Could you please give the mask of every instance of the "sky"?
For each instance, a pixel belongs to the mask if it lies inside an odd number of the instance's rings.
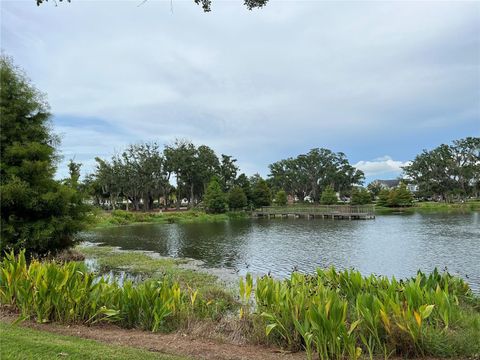
[[[272,0],[262,9],[248,11],[241,0],[213,1],[212,12],[206,13],[192,1],[88,1],[74,0],[70,3],[46,3],[37,8],[34,0],[1,1],[1,47],[28,75],[37,88],[46,93],[53,116],[53,130],[62,137],[61,151],[63,159],[58,168],[58,178],[66,177],[68,159],[83,163],[83,174],[93,171],[96,156],[108,158],[131,144],[148,140],[168,145],[178,137],[211,146],[218,154],[225,153],[236,157],[242,173],[268,175],[268,165],[276,161],[308,152],[311,148],[322,147],[344,152],[352,164],[364,171],[367,180],[395,178],[401,174],[401,167],[422,151],[463,137],[480,135],[480,2],[408,2],[288,1]]]

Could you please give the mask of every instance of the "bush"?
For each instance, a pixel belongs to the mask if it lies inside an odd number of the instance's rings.
[[[283,190],[281,190],[277,192],[275,198],[275,204],[281,206],[283,206],[287,204],[288,200],[286,192]]]
[[[205,193],[204,199],[204,203],[207,211],[211,213],[222,213],[226,212],[227,204],[226,197],[222,190],[221,186],[215,178],[209,184]]]
[[[338,199],[333,187],[329,185],[325,188],[321,195],[321,199],[320,200],[321,204],[328,205],[332,205],[337,203]]]
[[[232,210],[242,209],[246,207],[248,202],[247,203],[247,198],[242,188],[238,186],[234,186],[230,191],[228,195],[228,201],[229,209]]]
[[[355,187],[352,189],[351,196],[351,204],[354,205],[362,205],[371,203],[372,198],[370,193],[367,189],[363,188]]]

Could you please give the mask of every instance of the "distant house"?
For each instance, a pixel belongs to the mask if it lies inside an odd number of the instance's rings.
[[[378,184],[384,189],[390,189],[397,188],[400,184],[402,180],[395,179],[389,180],[383,180],[377,179],[379,180],[374,180],[374,182],[372,183]],[[407,183],[406,186],[409,191],[413,193],[418,191],[418,185],[414,184],[411,184]]]
[[[407,189],[411,192],[413,193],[418,191],[419,188],[418,185],[414,184],[407,184]]]
[[[376,184],[379,184],[382,188],[387,189],[392,189],[398,187],[400,183],[400,180],[384,180],[376,179],[378,180],[374,180],[375,185]]]

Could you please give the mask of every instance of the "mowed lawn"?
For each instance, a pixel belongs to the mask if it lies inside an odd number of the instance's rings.
[[[187,360],[187,358],[162,354],[134,348],[122,346],[105,344],[92,340],[60,335],[0,322],[0,359],[4,360],[11,359],[33,359],[37,360],[64,359],[105,359],[134,360],[138,359],[145,360],[155,359],[160,360]]]

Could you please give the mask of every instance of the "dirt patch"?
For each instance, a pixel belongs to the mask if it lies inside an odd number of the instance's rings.
[[[164,334],[154,333],[133,329],[124,329],[108,324],[97,324],[92,326],[76,325],[64,325],[55,323],[41,324],[31,321],[26,321],[20,324],[27,327],[58,334],[74,336],[112,344],[121,345],[145,349],[152,351],[175,355],[189,356],[195,359],[218,360],[258,360],[282,359],[289,360],[304,360],[306,357],[304,352],[295,353],[283,352],[278,349],[251,345],[237,345],[215,341],[197,336],[180,333]],[[17,315],[4,310],[0,310],[0,321],[11,323],[17,319]]]

